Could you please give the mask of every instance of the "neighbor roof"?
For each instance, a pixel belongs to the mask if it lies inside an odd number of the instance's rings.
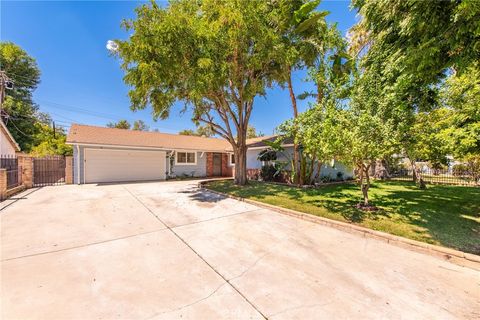
[[[72,124],[67,137],[67,143],[72,144],[85,144],[102,145],[157,148],[166,149],[180,149],[219,152],[231,151],[231,146],[227,141],[223,139],[192,136],[154,132],[140,131],[112,128],[108,128],[95,126]]]
[[[278,135],[272,135],[270,136],[257,137],[255,138],[247,139],[246,143],[248,148],[258,148],[267,147],[269,146],[265,143],[266,141],[273,142],[275,141],[282,136]],[[285,138],[282,142],[282,146],[287,146],[293,144],[293,139],[289,138]]]

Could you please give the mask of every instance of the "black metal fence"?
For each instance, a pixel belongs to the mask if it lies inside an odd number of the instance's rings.
[[[476,186],[480,185],[480,177],[466,167],[452,167],[444,169],[436,169],[421,165],[419,170],[422,178],[426,183],[471,186]],[[411,169],[401,168],[390,172],[390,177],[395,180],[412,181],[414,180],[414,171]]]
[[[21,172],[22,172],[21,168],[18,164],[18,159],[16,156],[2,155],[0,157],[0,168],[2,168],[6,169],[7,175],[7,189],[10,189],[16,187],[22,183],[22,176]]]
[[[33,163],[33,185],[36,186],[59,185],[65,183],[65,173],[66,161],[64,156],[47,156],[49,157],[38,158],[34,158]]]

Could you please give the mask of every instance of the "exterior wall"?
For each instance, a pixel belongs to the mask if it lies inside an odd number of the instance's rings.
[[[11,142],[11,141],[2,128],[0,128],[0,155],[11,155],[11,156],[15,155],[16,150],[14,145]]]
[[[334,163],[333,167],[329,164],[324,164],[321,169],[321,177],[325,177],[328,176],[332,178],[336,178],[338,172],[342,172],[344,178],[350,178],[354,176],[353,171],[353,169],[347,167],[341,163],[337,161],[334,161]]]
[[[347,167],[340,162],[334,161],[333,167],[330,163],[328,164],[324,164],[321,169],[321,177],[329,176],[332,178],[336,178],[338,172],[342,172],[344,178],[353,177],[353,169]],[[258,156],[262,149],[256,149],[252,150],[247,150],[247,169],[261,169],[262,165],[261,161],[257,160]],[[277,161],[285,162],[293,160],[294,147],[286,147],[284,151],[277,153]],[[290,166],[284,169],[290,170]]]
[[[254,149],[252,150],[247,150],[246,158],[246,168],[249,169],[260,169],[262,166],[261,162],[257,159],[259,154],[263,149]]]
[[[171,169],[172,174],[178,177],[185,176],[183,175],[198,177],[203,177],[207,176],[207,152],[196,152],[196,164],[194,165],[190,164],[186,165],[178,165],[174,164]]]
[[[79,184],[83,182],[83,165],[84,161],[83,156],[83,147],[74,145],[73,148],[73,183],[75,184]],[[79,178],[82,177],[82,179]]]

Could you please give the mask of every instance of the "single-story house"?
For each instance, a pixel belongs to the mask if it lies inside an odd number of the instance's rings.
[[[230,144],[222,139],[143,131],[139,131],[83,125],[73,124],[67,137],[67,143],[73,146],[74,183],[92,183],[149,180],[164,180],[171,176],[211,177],[218,176],[232,176],[233,159]]]
[[[67,137],[67,143],[73,146],[74,183],[90,183],[115,182],[150,180],[164,180],[170,177],[233,177],[235,162],[231,145],[224,139],[130,130],[73,124]],[[247,140],[247,169],[261,169],[262,163],[257,159],[260,151],[269,147],[264,140],[273,140],[276,136],[253,138]],[[293,152],[293,144],[284,143],[285,152],[279,154],[279,161],[283,155]]]
[[[15,156],[16,152],[20,152],[20,148],[4,123],[0,118],[0,156]]]

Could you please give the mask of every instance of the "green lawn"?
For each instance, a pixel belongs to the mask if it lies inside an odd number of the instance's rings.
[[[392,181],[384,182],[376,182],[372,185],[369,195],[371,203],[381,209],[375,212],[364,212],[354,207],[361,199],[361,193],[357,185],[351,184],[333,185],[315,189],[302,189],[259,182],[252,182],[248,185],[243,187],[235,186],[232,181],[216,181],[210,183],[207,187],[217,191],[223,192],[323,217],[341,221],[353,223],[377,230],[412,239],[453,248],[472,253],[480,254],[480,188],[455,186],[428,185],[427,190],[421,190],[409,182]]]

